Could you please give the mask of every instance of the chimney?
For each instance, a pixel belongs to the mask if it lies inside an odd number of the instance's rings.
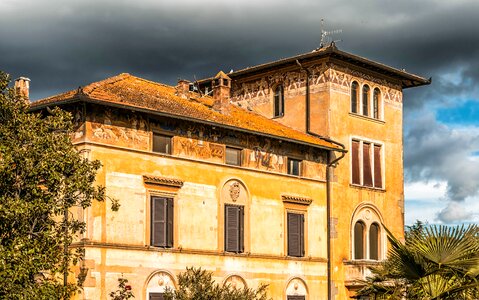
[[[222,71],[220,71],[215,77],[212,82],[213,94],[214,101],[213,108],[214,109],[221,112],[227,112],[228,105],[229,105],[231,85],[231,78]]]
[[[20,98],[24,100],[25,102],[29,103],[29,87],[30,79],[25,77],[20,77],[15,80],[15,84],[14,86],[16,95]]]
[[[178,82],[176,88],[176,94],[180,97],[184,99],[187,99],[191,82],[187,80],[182,79],[178,79]]]

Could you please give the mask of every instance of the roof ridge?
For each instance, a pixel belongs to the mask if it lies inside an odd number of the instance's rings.
[[[120,74],[98,81],[88,84],[81,88],[82,91],[86,93],[91,93],[96,89],[102,85],[109,84],[111,84],[125,79],[129,77],[135,77],[128,73],[120,73]]]

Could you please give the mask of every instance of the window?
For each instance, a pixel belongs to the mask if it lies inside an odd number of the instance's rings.
[[[171,136],[162,135],[157,133],[153,133],[153,152],[155,152],[167,154],[171,154]]]
[[[164,197],[152,196],[151,199],[151,233],[150,244],[153,246],[160,247],[169,248],[173,247],[173,199]]]
[[[225,205],[225,251],[229,252],[242,253],[244,250],[244,207],[235,205]]]
[[[362,113],[364,116],[368,116],[369,114],[369,95],[370,89],[368,85],[364,85],[363,87],[362,98]]]
[[[300,175],[300,171],[301,161],[296,159],[288,158],[288,171],[287,169],[288,174],[293,175],[299,176]]]
[[[226,164],[240,166],[241,164],[241,149],[226,147],[226,158],[225,160]]]
[[[284,98],[283,87],[281,84],[277,86],[274,91],[274,117],[279,117],[284,115]]]
[[[351,180],[352,184],[366,186],[366,187],[383,188],[382,171],[382,164],[381,160],[382,152],[382,145],[364,141],[353,140],[351,146]]]
[[[287,298],[287,300],[305,300],[305,296],[296,296],[288,295]]]
[[[303,257],[305,253],[304,242],[304,214],[293,213],[287,212],[287,244],[288,256]]]
[[[353,259],[358,260],[366,259],[371,260],[381,260],[386,246],[385,241],[387,240],[382,238],[382,232],[381,225],[382,219],[376,207],[366,203],[362,203],[355,211],[351,222],[352,238],[352,250],[351,254]]]
[[[357,259],[364,259],[365,257],[365,252],[366,252],[364,240],[365,238],[365,226],[363,222],[357,221],[354,227],[354,258]]]
[[[369,258],[373,260],[378,260],[379,258],[379,225],[375,223],[374,223],[370,225],[369,234]]]
[[[351,86],[351,112],[354,113],[358,113],[359,87],[358,83],[355,81],[354,81]]]
[[[380,90],[377,88],[374,89],[373,98],[373,118],[378,119],[380,118],[379,108],[380,100]]]

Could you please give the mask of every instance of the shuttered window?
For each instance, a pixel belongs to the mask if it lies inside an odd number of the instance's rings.
[[[368,143],[363,143],[363,185],[368,186],[373,186],[372,176],[371,165],[371,155],[370,151],[371,145]]]
[[[355,140],[352,140],[351,147],[351,180],[352,184],[361,185],[368,187],[383,188],[382,167],[382,163],[381,159],[382,153],[382,145]]]
[[[241,165],[241,149],[226,147],[226,156],[225,160],[226,164],[233,165]]]
[[[369,258],[372,260],[378,260],[379,258],[379,225],[375,223],[374,223],[370,225],[369,234]]]
[[[356,113],[358,113],[359,87],[358,83],[355,81],[354,81],[351,86],[351,112]]]
[[[163,293],[149,293],[149,300],[163,300],[164,298]]]
[[[151,245],[153,246],[169,248],[173,247],[173,199],[169,198],[153,196],[151,199]]]
[[[153,135],[153,152],[155,152],[167,154],[171,154],[171,136],[167,136],[155,133]]]
[[[230,252],[240,253],[244,252],[244,206],[229,205],[225,205],[225,251]]]
[[[356,222],[355,226],[354,227],[354,258],[357,259],[364,259],[365,257],[365,242],[364,244],[365,236],[365,225],[361,222]]]
[[[381,146],[379,145],[374,145],[374,186],[378,188],[382,188],[382,180],[381,161]]]
[[[359,141],[352,141],[352,149],[351,153],[352,157],[352,183],[355,184],[361,184],[360,173],[360,161],[359,148],[360,144]]]
[[[301,165],[301,161],[296,159],[288,158],[288,174],[293,175],[299,176],[300,174]]]
[[[287,233],[288,242],[287,240],[288,250],[288,256],[300,257],[304,256],[305,252],[304,245],[304,215],[295,213],[287,213],[287,229],[288,235]]]
[[[373,117],[377,119],[379,119],[379,115],[380,95],[380,90],[377,88],[374,89],[373,98]]]

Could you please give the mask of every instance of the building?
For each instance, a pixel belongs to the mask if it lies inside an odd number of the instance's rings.
[[[387,248],[384,226],[397,236],[403,236],[402,89],[428,84],[429,80],[340,51],[333,44],[312,52],[226,74],[220,71],[216,76],[193,83],[181,79],[174,87],[123,74],[33,103],[32,110],[58,105],[72,112],[76,128],[73,140],[85,157],[100,160],[103,165],[96,182],[106,187],[107,196],[119,199],[122,206],[118,212],[111,211],[108,203],[95,203],[77,216],[87,222],[87,230],[78,245],[86,248],[87,278],[80,299],[107,299],[121,274],[131,282],[136,299],[160,299],[165,287],[175,287],[177,274],[190,265],[213,271],[216,281],[241,286],[255,287],[262,283],[269,284],[269,296],[276,299],[347,299],[358,288],[355,280],[367,276],[367,268],[385,257]]]

